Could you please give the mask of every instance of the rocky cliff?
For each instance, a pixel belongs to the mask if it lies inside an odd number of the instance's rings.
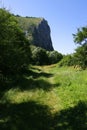
[[[45,19],[41,18],[28,17],[24,18],[26,17],[18,17],[18,21],[19,21],[21,27],[25,33],[26,36],[30,43],[43,48],[49,51],[53,51],[54,50],[53,47],[51,38],[50,33],[51,33],[50,28],[47,21]]]

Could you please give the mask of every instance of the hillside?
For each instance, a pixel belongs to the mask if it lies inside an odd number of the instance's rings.
[[[47,21],[43,18],[29,17],[22,17],[18,16],[20,17],[17,16],[17,18],[21,27],[23,30],[27,38],[31,44],[41,47],[49,51],[53,51],[54,50],[53,47],[51,38],[50,33],[51,33],[50,28]]]

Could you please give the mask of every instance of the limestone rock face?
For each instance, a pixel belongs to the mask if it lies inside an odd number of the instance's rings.
[[[43,18],[29,17],[18,17],[18,19],[19,23],[25,34],[30,43],[36,46],[41,47],[49,51],[53,51],[54,50],[53,47],[50,32],[51,34],[50,28],[47,21]]]
[[[40,23],[39,22],[38,27],[37,25],[34,29],[33,35],[34,41],[34,45],[41,47],[49,51],[53,51],[54,50],[52,44],[52,42],[50,34],[50,28],[46,20],[44,19],[42,19]]]

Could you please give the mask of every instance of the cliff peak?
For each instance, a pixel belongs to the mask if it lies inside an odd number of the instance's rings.
[[[43,18],[31,17],[18,17],[18,20],[20,25],[24,32],[25,32],[26,36],[30,42],[32,44],[36,46],[42,47],[43,48],[49,51],[53,51],[54,50],[53,47],[51,38],[50,33],[51,33],[50,28],[47,21]]]

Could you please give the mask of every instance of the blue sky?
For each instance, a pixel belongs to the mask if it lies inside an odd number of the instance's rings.
[[[73,53],[76,46],[74,42],[73,43],[73,38],[72,33],[76,33],[77,28],[87,25],[87,0],[0,0],[0,4],[1,8],[3,6],[10,10],[12,13],[21,15],[22,16],[30,16],[39,17],[43,17],[47,20],[49,25],[50,25],[51,31],[51,35],[54,49],[62,53],[62,54],[66,54]]]

